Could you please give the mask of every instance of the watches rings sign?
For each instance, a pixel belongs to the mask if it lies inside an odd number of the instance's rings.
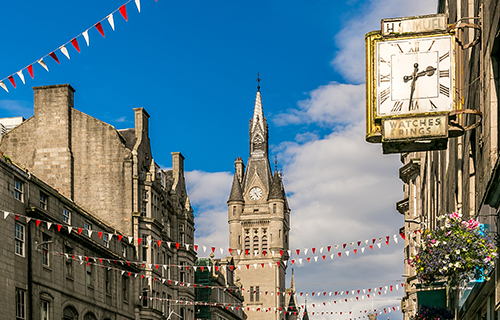
[[[410,139],[430,137],[445,136],[447,135],[447,124],[446,115],[438,115],[436,116],[417,117],[405,118],[400,118],[384,119],[383,124],[383,140],[393,140]]]

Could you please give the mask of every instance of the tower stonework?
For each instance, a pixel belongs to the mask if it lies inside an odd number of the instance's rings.
[[[235,162],[235,172],[228,202],[228,217],[230,236],[230,246],[236,267],[236,276],[244,287],[244,306],[256,310],[247,312],[248,320],[259,319],[285,320],[286,316],[286,306],[284,297],[286,264],[282,262],[288,260],[290,217],[290,210],[286,197],[281,176],[276,169],[272,172],[269,160],[268,145],[268,126],[262,107],[261,93],[259,88],[256,95],[253,117],[250,121],[250,153],[246,169],[241,158],[237,158]],[[267,312],[257,312],[258,308],[263,309],[272,308]]]

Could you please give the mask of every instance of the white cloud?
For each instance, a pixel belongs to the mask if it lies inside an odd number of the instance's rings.
[[[189,197],[191,202],[197,209],[195,213],[196,232],[195,234],[196,238],[195,243],[200,245],[213,246],[227,248],[228,244],[227,200],[228,199],[232,182],[232,174],[228,172],[218,172],[212,173],[194,170],[185,173]],[[199,249],[199,256],[204,257],[202,249]]]
[[[32,104],[24,101],[14,100],[10,100],[6,99],[4,100],[0,100],[0,110],[2,110],[0,117],[11,117],[22,116],[27,119],[33,115],[33,108]]]
[[[281,126],[290,124],[311,123],[315,123],[322,126],[342,125],[358,121],[364,116],[365,94],[364,85],[339,84],[339,83],[332,82],[327,85],[321,86],[309,93],[310,98],[298,102],[299,109],[290,109],[285,113],[281,113],[273,117],[273,121],[276,125]]]
[[[410,16],[436,13],[437,9],[437,0],[431,0],[408,1],[394,0],[390,0],[384,1],[372,0],[367,3],[360,12],[347,22],[345,27],[335,36],[335,43],[339,49],[335,56],[331,62],[336,71],[343,75],[346,80],[356,83],[362,83],[365,79],[365,60],[364,35],[369,32],[375,30],[380,30],[380,20],[384,18]]]

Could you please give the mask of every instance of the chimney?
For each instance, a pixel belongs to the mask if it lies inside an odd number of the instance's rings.
[[[235,173],[237,176],[240,183],[241,185],[245,167],[245,166],[241,157],[238,157],[235,161]]]
[[[184,173],[183,162],[185,158],[183,156],[180,152],[172,152],[172,165],[173,173],[174,185],[175,185],[179,182],[178,180],[183,178],[184,177]]]
[[[149,135],[149,118],[150,116],[144,108],[134,108],[135,116],[135,134],[137,139],[140,139],[144,137],[148,137]]]

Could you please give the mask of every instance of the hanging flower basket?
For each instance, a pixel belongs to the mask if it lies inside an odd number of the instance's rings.
[[[457,213],[438,217],[442,225],[433,230],[426,230],[423,234],[423,238],[421,243],[417,245],[417,253],[409,259],[409,264],[414,267],[417,275],[421,282],[428,284],[440,279],[445,279],[449,282],[457,283],[457,281],[470,278],[471,276],[477,279],[487,276],[489,272],[494,265],[494,259],[497,255],[495,246],[492,242],[490,237],[485,234],[477,220],[471,219],[467,221],[463,221],[461,215]]]
[[[410,319],[415,320],[450,320],[454,318],[452,313],[450,312],[445,308],[441,307],[437,307],[421,306],[418,310],[416,314]]]

